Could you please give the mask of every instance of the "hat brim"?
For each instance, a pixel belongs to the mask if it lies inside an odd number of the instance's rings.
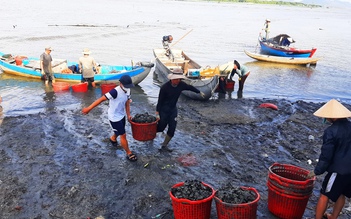
[[[336,118],[334,119],[341,118],[347,118],[351,117],[351,111],[349,110],[335,99],[333,99],[331,100],[325,104],[320,108],[312,115],[314,115],[318,117],[325,118]]]
[[[180,74],[172,74],[174,73],[170,74],[167,76],[169,80],[180,79],[185,79],[186,77],[184,75]]]
[[[130,88],[134,87],[134,84],[133,83],[129,84],[126,84],[126,85],[122,83],[124,85],[122,86],[126,88]]]

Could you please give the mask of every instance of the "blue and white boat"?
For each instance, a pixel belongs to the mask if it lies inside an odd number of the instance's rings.
[[[117,82],[124,75],[129,75],[132,79],[134,85],[138,84],[146,78],[154,64],[149,62],[139,62],[134,65],[127,66],[123,65],[100,65],[98,70],[98,74],[95,74],[94,79],[96,83],[107,82]],[[5,54],[0,52],[0,67],[4,73],[14,75],[30,78],[38,79],[40,80],[42,76],[40,66],[40,60],[37,58],[30,58],[23,56],[16,56],[14,57],[10,54]],[[82,78],[82,74],[80,74],[74,71],[67,70],[77,68],[78,64],[77,62],[71,62],[64,59],[53,59],[52,63],[54,75],[56,81],[75,82],[80,82]]]
[[[314,54],[316,52],[317,48],[305,49],[298,49],[290,46],[290,44],[295,42],[289,35],[283,34],[281,34],[274,37],[273,38],[265,39],[260,35],[258,39],[259,42],[261,47],[261,53],[263,54],[282,57],[303,58],[311,58]]]

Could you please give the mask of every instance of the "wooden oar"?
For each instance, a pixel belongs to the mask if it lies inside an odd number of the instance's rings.
[[[184,35],[177,41],[173,44],[169,47],[171,47],[175,45],[186,36],[194,29],[192,29],[189,31]]]

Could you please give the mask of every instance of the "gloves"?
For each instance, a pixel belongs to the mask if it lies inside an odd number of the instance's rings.
[[[307,179],[313,178],[315,175],[314,171],[310,171],[307,176]]]
[[[159,120],[160,118],[159,114],[156,114],[156,120]]]
[[[204,98],[205,98],[205,93],[201,92],[200,93],[201,97]]]

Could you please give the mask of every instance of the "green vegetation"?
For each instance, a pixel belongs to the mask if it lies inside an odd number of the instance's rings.
[[[322,7],[321,5],[309,4],[302,3],[298,2],[288,2],[284,1],[266,0],[207,0],[210,1],[225,2],[229,2],[246,3],[264,4],[285,5],[296,6],[305,7]]]

